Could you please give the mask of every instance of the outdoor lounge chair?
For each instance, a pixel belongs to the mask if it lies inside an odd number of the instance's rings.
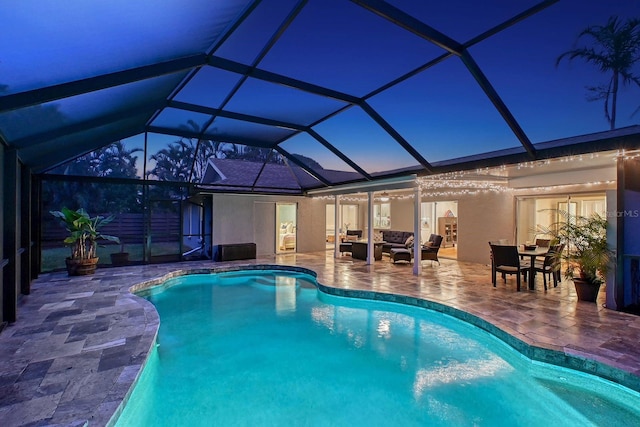
[[[439,265],[440,263],[437,255],[444,237],[436,234],[431,234],[426,244],[421,247],[421,260],[429,260],[438,262]],[[410,262],[413,257],[413,246],[406,248],[392,248],[390,251],[390,260],[395,263],[398,261],[405,261]]]
[[[421,251],[421,260],[429,260],[438,262],[440,264],[438,257],[438,252],[440,248],[441,244],[443,240],[443,236],[436,234],[431,234],[427,243],[428,244],[423,245]]]

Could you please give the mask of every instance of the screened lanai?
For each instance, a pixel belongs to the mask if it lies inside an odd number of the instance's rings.
[[[605,137],[599,144],[579,147],[564,138],[610,129],[599,104],[586,101],[585,87],[608,81],[596,68],[576,61],[555,61],[574,45],[577,35],[587,26],[604,24],[609,16],[632,17],[640,11],[636,2],[526,1],[454,2],[376,1],[208,1],[158,2],[27,2],[1,6],[9,34],[0,47],[1,74],[0,129],[6,148],[16,150],[20,161],[36,174],[51,171],[71,159],[120,140],[123,151],[141,150],[135,165],[135,178],[203,184],[215,189],[222,182],[204,182],[208,158],[240,159],[261,164],[225,190],[302,193],[309,189],[408,173],[429,174],[473,167],[542,159],[572,152],[631,147],[633,143]],[[637,124],[635,97],[620,92],[616,128]],[[286,165],[281,181],[260,182],[270,165]],[[175,168],[161,166],[158,159],[185,156]]]
[[[590,26],[605,25],[611,16],[623,21],[640,15],[640,3],[624,0],[606,2],[511,0],[433,2],[406,0],[233,0],[62,2],[28,0],[0,5],[6,35],[0,43],[0,132],[3,161],[3,277],[9,300],[29,290],[28,281],[42,270],[41,248],[48,210],[66,205],[122,215],[146,212],[143,226],[150,227],[152,219],[174,214],[184,223],[188,206],[201,207],[200,194],[248,194],[304,196],[316,191],[409,176],[425,176],[606,151],[629,153],[640,147],[638,87],[633,81],[621,82],[614,112],[603,107],[611,76],[592,64],[561,55],[580,45],[579,34]],[[178,234],[169,253],[184,253],[184,231],[168,228],[154,236]],[[128,245],[149,245],[146,236],[129,236]]]

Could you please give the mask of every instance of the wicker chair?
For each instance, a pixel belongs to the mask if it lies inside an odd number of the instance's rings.
[[[439,265],[438,252],[443,240],[443,236],[435,234],[431,234],[427,243],[421,247],[421,260],[437,261]],[[390,251],[390,260],[395,263],[398,261],[403,261],[410,262],[413,257],[413,246],[405,248],[392,248]]]
[[[429,260],[438,262],[440,264],[438,257],[438,252],[440,248],[441,244],[443,240],[443,236],[436,234],[431,234],[427,244],[422,246],[421,253],[421,260]]]

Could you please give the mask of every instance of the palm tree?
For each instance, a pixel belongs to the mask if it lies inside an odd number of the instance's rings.
[[[43,187],[44,199],[51,201],[52,207],[68,206],[74,209],[81,207],[94,212],[130,212],[139,210],[139,198],[134,186],[126,184],[107,183],[81,179],[72,181],[63,181],[49,180]],[[138,158],[134,153],[144,151],[140,148],[129,149],[121,140],[98,149],[59,166],[49,171],[49,173],[61,175],[137,179],[137,169],[136,165]]]
[[[611,16],[605,25],[595,25],[587,27],[578,35],[576,43],[583,38],[591,38],[591,45],[575,48],[561,54],[556,61],[556,67],[566,57],[569,61],[578,58],[593,64],[603,73],[610,74],[611,78],[607,84],[586,88],[593,95],[587,98],[591,101],[604,100],[604,107],[605,117],[610,125],[611,130],[615,129],[618,95],[620,80],[624,86],[633,82],[640,87],[640,79],[633,74],[633,67],[640,59],[640,18],[631,18],[622,23],[616,16]]]
[[[163,148],[156,153],[150,156],[151,160],[155,161],[155,167],[146,173],[149,175],[154,176],[161,181],[168,181],[187,182],[189,177],[194,155],[195,148],[191,142],[186,142],[181,139],[174,143],[170,143],[167,148]]]

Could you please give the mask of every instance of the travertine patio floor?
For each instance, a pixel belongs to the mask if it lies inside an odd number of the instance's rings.
[[[177,270],[194,270],[246,264],[279,264],[300,266],[315,271],[321,284],[365,296],[404,295],[400,300],[416,303],[415,298],[429,301],[439,310],[460,315],[458,309],[470,314],[473,321],[501,335],[517,347],[519,342],[534,357],[543,359],[550,354],[579,361],[579,368],[600,373],[640,390],[640,317],[603,308],[604,294],[602,290],[598,304],[577,302],[572,283],[563,282],[559,287],[544,291],[541,276],[534,291],[515,292],[515,278],[492,287],[489,266],[444,260],[440,264],[424,261],[421,276],[414,276],[410,264],[393,264],[385,257],[371,266],[346,256],[335,259],[330,251],[310,254],[290,254],[267,259],[229,263],[198,262],[99,269],[96,275],[70,278],[64,273],[42,274],[33,284],[31,294],[20,300],[19,320],[0,333],[0,425],[4,427],[27,425],[106,425],[125,397],[153,345],[159,322],[156,311],[150,303],[129,293],[130,286],[158,278]]]

